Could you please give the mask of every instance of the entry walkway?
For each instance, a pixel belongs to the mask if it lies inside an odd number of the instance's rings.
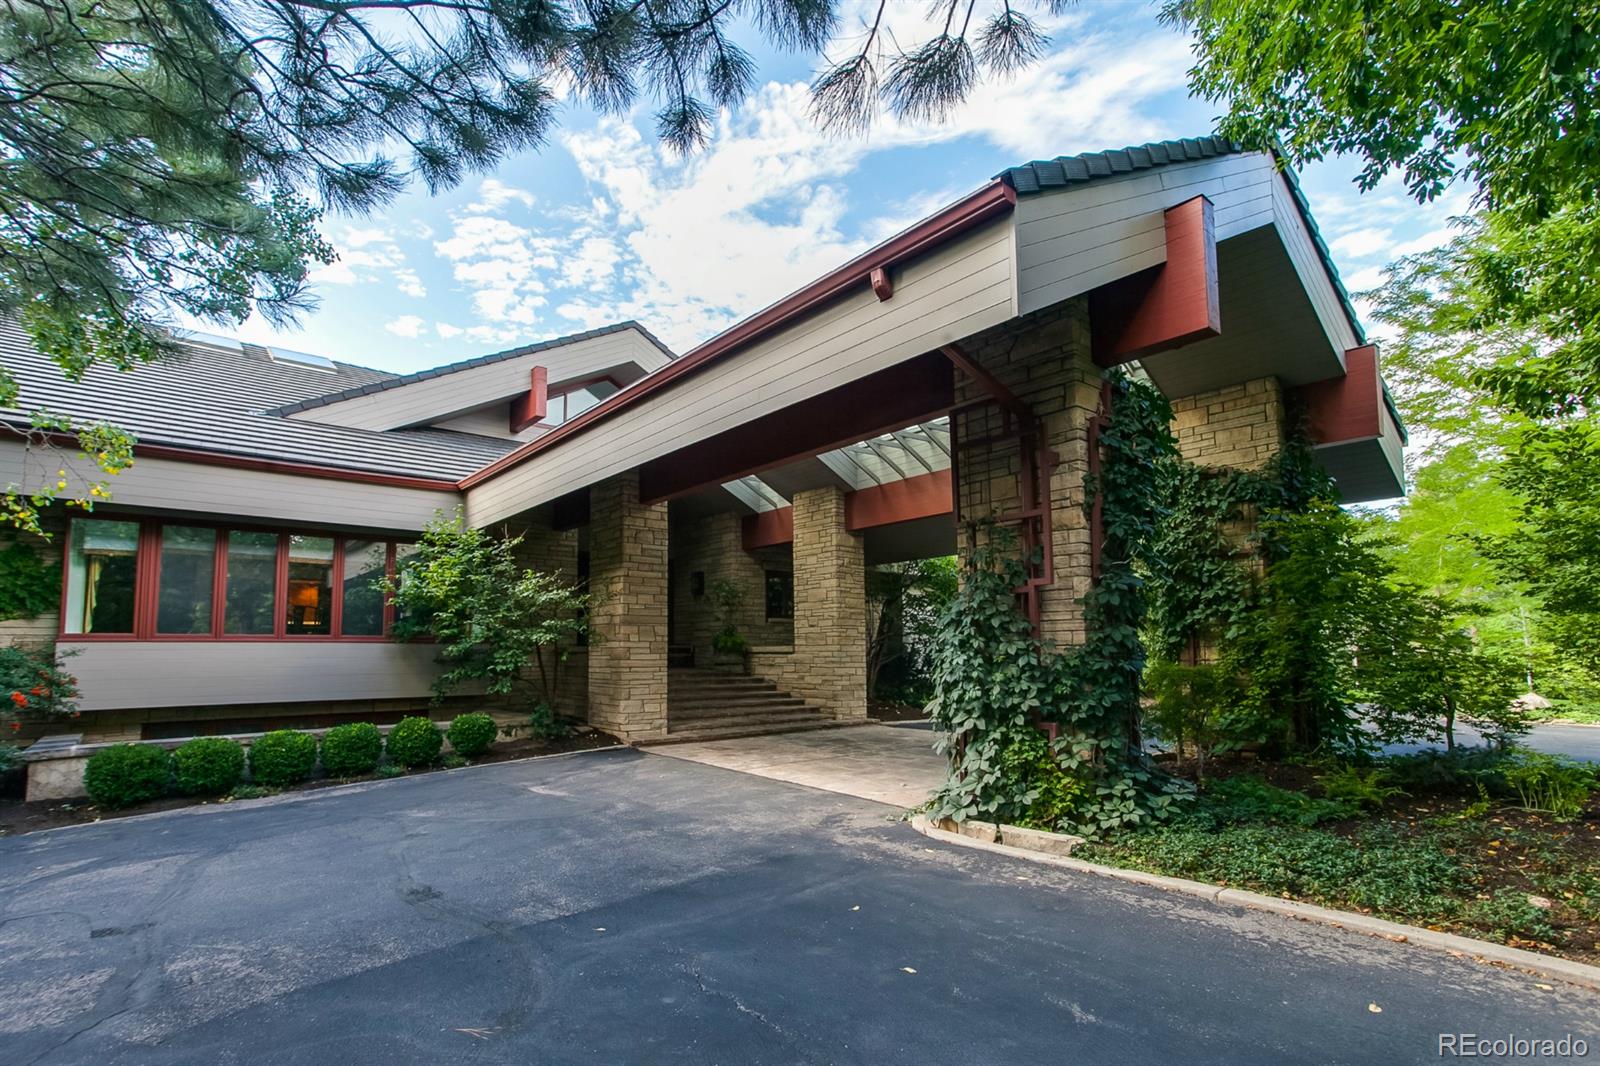
[[[933,751],[934,734],[923,728],[877,725],[865,726],[819,732],[781,734],[697,743],[680,743],[645,749],[654,754],[699,763],[906,808],[919,807],[943,782],[946,760]]]

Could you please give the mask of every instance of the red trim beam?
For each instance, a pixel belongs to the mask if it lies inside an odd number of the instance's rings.
[[[1167,258],[1164,264],[1103,286],[1090,293],[1092,353],[1095,362],[1102,367],[1110,367],[1221,334],[1216,247],[1212,205],[1208,197],[1198,196],[1164,211],[1164,222]]]
[[[1297,387],[1293,391],[1305,408],[1307,419],[1307,432],[1314,444],[1326,444],[1374,438],[1382,436],[1382,386],[1376,345],[1365,345],[1345,352],[1345,375]]]
[[[852,532],[952,513],[952,473],[948,469],[847,493],[845,498],[846,528]],[[742,542],[746,551],[793,542],[793,507],[787,507],[746,516],[742,520]]]
[[[531,368],[529,391],[513,399],[510,404],[509,431],[515,435],[546,418],[548,403],[548,369],[542,365]]]

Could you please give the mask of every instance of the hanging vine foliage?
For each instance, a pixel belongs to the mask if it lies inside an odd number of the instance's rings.
[[[0,550],[0,620],[31,619],[57,608],[61,584],[61,574],[59,565],[46,562],[32,546],[21,541],[14,540]]]
[[[936,694],[929,709],[950,760],[950,774],[933,807],[935,815],[1039,824],[1095,835],[1163,816],[1180,790],[1146,761],[1140,745],[1140,689],[1145,657],[1141,634],[1145,611],[1144,574],[1158,563],[1151,551],[1161,513],[1157,469],[1176,455],[1169,404],[1154,388],[1114,374],[1108,378],[1109,417],[1100,435],[1100,471],[1088,486],[1091,504],[1099,498],[1102,536],[1100,577],[1084,601],[1086,640],[1063,653],[1039,641],[1016,607],[1016,593],[1028,572],[1008,531],[989,521],[969,529],[960,592],[943,619],[935,672]],[[1058,727],[1050,766],[1032,755],[1043,723]]]

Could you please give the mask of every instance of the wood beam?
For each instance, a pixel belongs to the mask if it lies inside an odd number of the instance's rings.
[[[952,513],[952,472],[946,469],[845,493],[846,528],[852,532]],[[793,542],[793,507],[742,516],[742,543],[746,551]]]
[[[1164,219],[1167,262],[1096,289],[1090,293],[1091,351],[1097,366],[1111,367],[1221,334],[1219,290],[1212,201],[1201,195],[1165,210]]]
[[[1373,438],[1383,435],[1380,409],[1382,402],[1382,385],[1378,367],[1377,348],[1372,344],[1348,350],[1345,354],[1346,371],[1344,375],[1297,387],[1290,391],[1305,406],[1307,433],[1314,444],[1325,444]]]

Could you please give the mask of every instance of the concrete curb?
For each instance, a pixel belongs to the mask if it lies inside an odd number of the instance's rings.
[[[1239,906],[1271,912],[1296,920],[1441,951],[1478,962],[1548,977],[1593,990],[1600,990],[1600,967],[1470,938],[1252,892],[1173,877],[1096,864],[1079,859],[990,842],[936,827],[923,813],[910,819],[914,829],[930,839],[971,849],[997,853],[1042,864],[1197,897],[1220,905]]]

